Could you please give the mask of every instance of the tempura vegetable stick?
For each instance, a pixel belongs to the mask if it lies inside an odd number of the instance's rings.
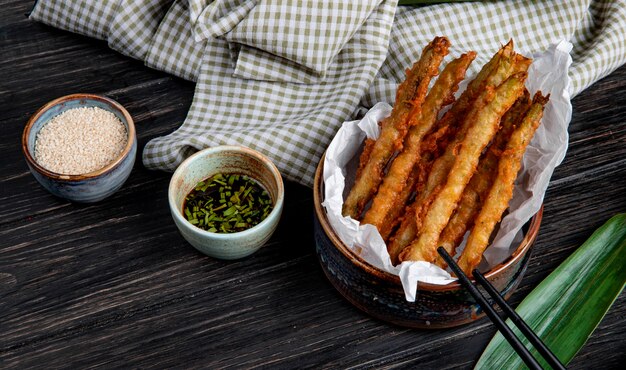
[[[366,138],[364,142],[364,146],[363,151],[362,151],[360,156],[359,163],[360,163],[356,173],[356,177],[358,178],[360,177],[365,166],[369,160],[372,151],[374,146],[375,140],[375,139],[370,138]]]
[[[403,149],[392,162],[377,193],[372,200],[372,204],[362,220],[362,224],[371,224],[377,227],[379,231],[387,227],[383,224],[388,213],[395,207],[404,207],[409,193],[406,189],[407,185],[407,180],[412,172],[420,156],[420,146],[423,138],[433,127],[437,119],[438,114],[441,109],[454,101],[454,93],[458,90],[458,85],[463,79],[469,65],[475,57],[476,52],[470,52],[448,63],[435,82],[421,107],[413,107],[418,111],[410,116],[409,131],[404,140]]]
[[[413,106],[420,106],[425,98],[430,80],[437,75],[439,66],[444,56],[448,53],[449,41],[442,37],[436,37],[423,51],[420,59],[407,74],[407,78],[399,87],[395,103],[390,116],[383,120],[380,135],[373,147],[367,163],[357,178],[343,206],[342,215],[358,219],[363,208],[375,193],[382,179],[383,169],[393,154],[401,145],[408,128],[408,116]]]
[[[494,87],[498,86],[515,73],[526,72],[532,60],[514,52],[513,49],[513,42],[509,41],[505,46],[504,45],[485,66],[473,81],[469,84],[467,88],[459,99],[459,104],[455,104],[442,119],[442,121],[451,121],[442,123],[453,127],[457,130],[450,132],[455,134],[454,138],[443,155],[443,157],[435,166],[443,166],[437,170],[447,173],[454,159],[456,150],[456,145],[462,141],[468,128],[473,122],[470,118],[485,104],[485,90],[489,87]]]
[[[519,97],[523,91],[527,72],[515,74],[502,83],[495,91],[488,91],[493,89],[487,87],[487,93],[491,92],[494,96],[474,117],[470,117],[474,122],[469,128],[462,142],[456,159],[450,171],[446,182],[427,211],[417,239],[402,251],[399,257],[401,261],[407,260],[432,262],[437,255],[436,250],[439,237],[441,232],[446,225],[475,169],[482,151],[492,139],[499,126],[500,119]]]
[[[417,237],[417,231],[421,226],[421,220],[434,194],[443,184],[456,157],[457,148],[464,137],[467,129],[473,121],[471,117],[485,104],[486,94],[488,87],[494,87],[500,84],[514,73],[527,70],[530,60],[514,53],[512,40],[497,52],[481,70],[473,81],[469,83],[466,89],[436,125],[448,129],[447,136],[454,136],[454,139],[446,138],[442,139],[450,141],[444,153],[433,163],[425,185],[414,201],[408,208],[398,229],[387,245],[392,262],[396,263],[399,253]]]
[[[399,219],[411,195],[412,194],[421,174],[421,168],[415,166],[407,178],[404,186],[397,195],[397,199],[391,210],[387,214],[381,224],[377,226],[380,234],[385,241],[387,241],[389,236],[393,230],[393,229],[400,221]]]
[[[513,42],[511,39],[507,44],[502,47],[498,51],[483,67],[474,79],[470,82],[457,101],[445,114],[437,125],[441,127],[449,126],[451,129],[449,135],[453,136],[459,131],[461,131],[460,138],[464,135],[464,131],[467,127],[466,113],[470,112],[475,105],[476,100],[484,90],[486,86],[497,86],[513,74],[519,72],[523,72],[527,70],[532,60],[515,53],[513,49]]]
[[[549,96],[543,97],[540,92],[536,92],[532,104],[518,128],[514,130],[498,164],[498,171],[497,176],[477,217],[473,228],[470,233],[466,246],[462,253],[458,263],[465,273],[471,276],[471,271],[478,265],[487,246],[491,235],[496,224],[501,218],[502,214],[506,209],[512,196],[513,186],[521,165],[521,160],[528,145],[541,121],[544,107],[549,100]]]
[[[477,170],[466,187],[455,211],[442,233],[438,244],[446,249],[449,254],[454,256],[456,248],[469,228],[473,225],[473,220],[478,212],[497,174],[498,161],[501,154],[504,150],[512,132],[524,116],[531,103],[529,94],[526,89],[523,94],[502,118],[501,127],[488,149],[479,162]],[[435,263],[443,268],[447,267],[446,262],[438,255]]]
[[[405,213],[402,217],[400,225],[395,233],[391,238],[387,244],[387,249],[391,260],[394,265],[398,263],[398,257],[402,250],[412,242],[417,234],[417,226],[414,221],[416,213],[416,208],[413,203],[412,205],[406,207]]]

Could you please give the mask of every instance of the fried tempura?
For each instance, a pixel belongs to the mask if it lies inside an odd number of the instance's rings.
[[[455,250],[462,240],[467,230],[473,226],[473,220],[479,211],[480,207],[496,176],[499,157],[504,150],[513,130],[518,122],[523,118],[531,103],[529,94],[526,89],[524,93],[504,116],[501,122],[501,127],[488,149],[479,162],[477,171],[472,177],[464,191],[460,201],[454,213],[442,233],[438,244],[446,249],[451,256],[455,256]],[[447,265],[441,256],[437,256],[435,263],[445,269]]]
[[[464,79],[466,69],[477,54],[470,52],[448,63],[434,84],[421,107],[414,107],[415,113],[411,114],[409,125],[410,129],[404,141],[403,149],[392,162],[377,193],[373,199],[372,204],[362,220],[362,224],[371,224],[377,227],[379,231],[384,229],[388,229],[390,225],[383,225],[389,212],[397,213],[393,208],[403,208],[410,193],[406,188],[413,188],[414,178],[409,179],[420,156],[420,146],[423,138],[433,127],[437,119],[438,114],[441,109],[454,101],[454,94],[458,88],[458,84]]]
[[[396,202],[387,214],[381,224],[377,226],[379,232],[384,240],[387,241],[389,236],[393,230],[394,227],[399,223],[399,219],[406,204],[414,191],[415,187],[419,180],[419,176],[421,175],[421,169],[415,166],[407,178],[404,186],[397,195]],[[363,223],[367,223],[364,220]]]
[[[359,166],[356,173],[356,178],[359,178],[361,175],[365,166],[369,160],[372,151],[374,146],[375,140],[375,139],[370,138],[366,138],[364,142],[364,147],[359,159]]]
[[[410,197],[413,192],[420,193],[422,192],[426,177],[429,172],[432,165],[432,153],[430,148],[424,148],[429,145],[423,145],[421,151],[420,162],[416,164],[407,182],[406,187],[398,197],[400,203],[391,209],[388,213],[379,231],[385,242],[389,245],[389,237],[393,231],[403,220],[403,216],[406,212],[406,205],[409,204]],[[411,241],[409,240],[407,244]]]
[[[473,122],[469,128],[461,143],[458,155],[447,177],[447,181],[437,195],[426,213],[417,239],[413,242],[400,253],[399,259],[403,261],[408,260],[433,262],[436,256],[437,243],[441,232],[448,222],[466,186],[475,170],[482,152],[492,139],[496,132],[501,118],[523,92],[526,73],[516,73],[495,89],[487,87],[484,95],[485,105],[479,108],[478,113],[467,118]]]
[[[458,264],[467,275],[471,277],[471,271],[478,265],[487,246],[495,225],[500,221],[502,214],[506,209],[511,198],[514,183],[520,168],[523,155],[542,118],[544,108],[550,97],[543,97],[540,92],[536,92],[532,104],[521,123],[513,132],[499,161],[497,176],[475,221],[474,226],[471,231],[466,245],[459,259]]]
[[[397,231],[388,244],[388,248],[392,261],[396,264],[398,254],[415,239],[429,205],[428,200],[434,198],[436,191],[442,187],[455,160],[460,142],[462,141],[469,126],[473,122],[470,118],[485,104],[486,94],[488,87],[492,88],[500,84],[514,73],[526,70],[530,63],[529,59],[521,57],[514,53],[512,40],[498,51],[469,84],[459,98],[444,115],[437,124],[440,130],[444,130],[445,134],[441,140],[447,145],[444,153],[436,159],[432,166],[422,191],[418,193],[415,200],[408,208]],[[416,225],[411,225],[412,221]]]
[[[383,120],[380,135],[373,147],[367,163],[363,167],[344,203],[342,211],[343,215],[358,219],[365,205],[371,198],[377,190],[378,186],[382,180],[383,171],[385,166],[396,150],[400,148],[404,137],[408,129],[408,116],[413,107],[422,105],[431,79],[437,75],[439,66],[444,56],[448,53],[449,41],[442,37],[436,37],[423,51],[420,59],[407,74],[407,78],[399,87],[395,103],[390,116]]]

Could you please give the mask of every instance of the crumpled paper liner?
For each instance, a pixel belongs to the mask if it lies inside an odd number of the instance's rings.
[[[524,155],[521,171],[516,181],[508,212],[503,219],[492,244],[484,253],[482,269],[488,270],[510,256],[519,243],[522,227],[541,207],[544,195],[555,167],[563,160],[567,149],[568,139],[567,129],[571,118],[572,108],[570,103],[568,70],[571,63],[570,53],[572,46],[568,41],[561,41],[544,52],[533,56],[526,85],[532,96],[539,89],[544,95],[550,93],[550,100],[545,109],[542,121]],[[448,272],[431,263],[407,261],[393,267],[384,242],[377,229],[371,225],[362,225],[356,220],[341,215],[346,183],[352,184],[358,162],[358,157],[365,137],[377,138],[379,134],[378,122],[391,113],[391,107],[385,103],[378,103],[367,112],[363,119],[344,123],[330,144],[325,155],[323,179],[325,191],[323,205],[327,212],[329,222],[342,242],[371,265],[400,277],[407,301],[415,301],[418,281],[432,284],[443,285],[456,281]],[[474,77],[467,76],[466,81]]]

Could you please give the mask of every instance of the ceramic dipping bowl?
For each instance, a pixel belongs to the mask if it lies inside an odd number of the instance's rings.
[[[477,320],[485,314],[469,293],[457,282],[443,286],[419,282],[416,301],[410,302],[406,301],[399,277],[370,265],[345,245],[335,233],[330,225],[322,204],[324,197],[324,187],[322,179],[324,156],[317,169],[314,184],[314,231],[316,250],[320,264],[328,279],[341,295],[358,308],[376,318],[397,325],[415,328],[428,328],[433,329],[454,327]],[[511,256],[485,274],[488,280],[508,299],[520,282],[525,271],[530,257],[531,247],[538,234],[543,208],[525,225],[525,235],[522,241]]]
[[[269,158],[254,150],[239,146],[218,146],[199,151],[183,161],[174,173],[169,184],[168,197],[171,214],[180,233],[195,248],[206,255],[220,259],[231,260],[245,257],[255,252],[267,242],[277,227],[282,213],[284,194],[283,182],[279,171]],[[231,233],[217,233],[206,231],[189,223],[183,214],[183,209],[185,198],[198,183],[219,173],[224,174],[236,174],[245,175],[255,180],[269,193],[274,207],[267,217],[257,225],[243,231]]]
[[[74,94],[61,97],[46,104],[33,114],[25,126],[22,137],[22,149],[30,171],[39,183],[47,190],[55,196],[74,202],[83,203],[92,203],[102,200],[116,192],[123,184],[129,176],[134,165],[137,149],[137,143],[134,123],[132,118],[125,108],[115,101],[106,97],[92,94]],[[113,113],[125,125],[128,136],[126,145],[120,155],[112,162],[100,169],[89,173],[73,175],[60,174],[48,170],[36,162],[34,152],[36,138],[39,131],[49,120],[67,110],[82,107],[97,107]]]

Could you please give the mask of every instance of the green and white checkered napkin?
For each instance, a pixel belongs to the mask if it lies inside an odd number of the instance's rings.
[[[573,96],[626,62],[626,2],[618,0],[479,2],[434,5],[426,7],[397,7],[396,0],[331,1],[323,0],[39,0],[31,14],[32,19],[57,27],[108,41],[111,48],[132,57],[144,60],[148,66],[197,82],[193,103],[185,121],[176,132],[149,142],[143,150],[143,164],[149,168],[173,171],[184,158],[200,149],[221,144],[237,144],[254,148],[268,155],[287,178],[310,186],[319,158],[342,122],[353,119],[361,109],[380,101],[393,102],[398,83],[403,80],[405,71],[419,56],[423,47],[436,35],[446,35],[452,43],[451,58],[469,50],[479,52],[470,72],[474,73],[500,46],[511,38],[515,40],[517,50],[527,55],[544,50],[551,44],[563,39],[572,42],[571,92]]]

